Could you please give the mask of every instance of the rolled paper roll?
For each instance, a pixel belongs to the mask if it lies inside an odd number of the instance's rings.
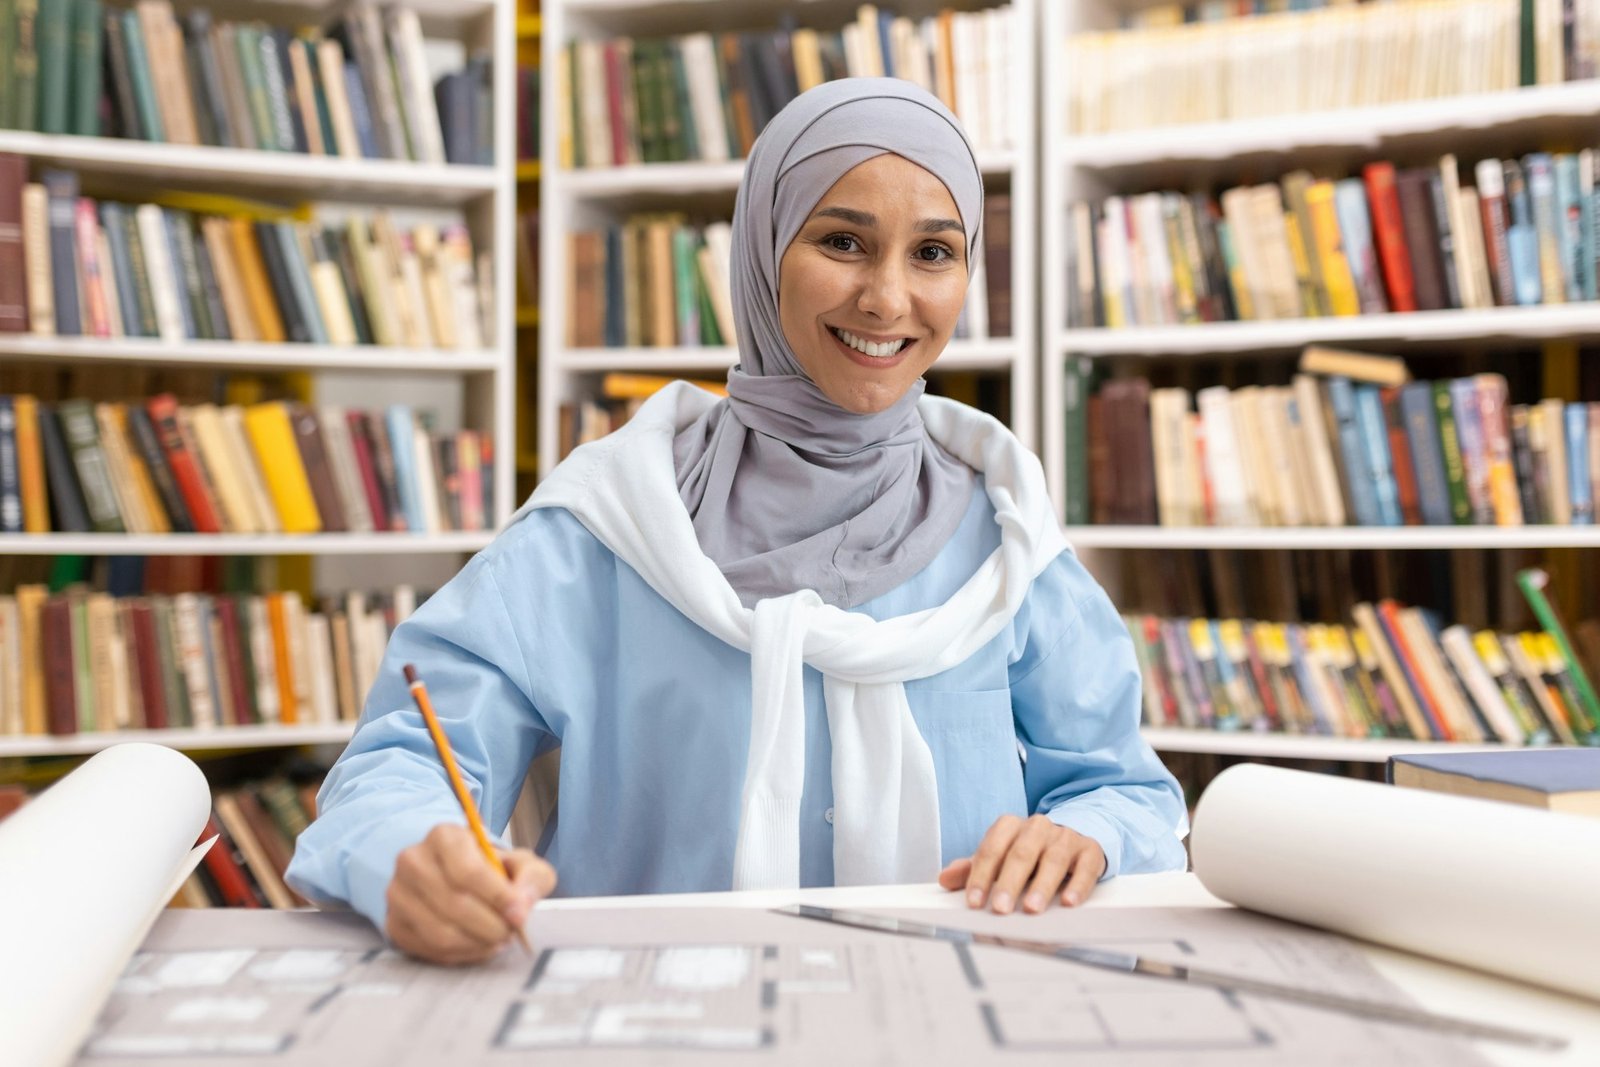
[[[52,1065],[70,1062],[119,975],[165,905],[200,858],[195,844],[210,814],[209,787],[199,767],[178,751],[149,743],[127,743],[98,753],[0,824],[0,1061],[17,1064]]]
[[[1237,906],[1600,1000],[1600,821],[1470,798],[1243,763],[1220,774],[1203,794],[1195,815],[1190,847],[1194,871],[1209,892]]]

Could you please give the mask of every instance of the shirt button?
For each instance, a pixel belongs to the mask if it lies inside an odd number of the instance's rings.
[[[825,810],[823,816],[825,821],[831,826],[834,822],[834,809],[830,807]]]

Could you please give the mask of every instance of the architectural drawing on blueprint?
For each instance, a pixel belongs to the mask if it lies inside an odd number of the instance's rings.
[[[1215,990],[1128,976],[998,949],[907,939],[748,910],[628,908],[544,912],[533,925],[534,957],[509,950],[484,968],[447,969],[418,964],[383,946],[371,928],[347,915],[167,913],[131,962],[84,1047],[82,1062],[100,1067],[182,1067],[247,1060],[272,1067],[345,1062],[381,1063],[388,1067],[516,1063],[540,1052],[559,1053],[560,1062],[626,1067],[704,1063],[782,1065],[814,1062],[1059,1064],[1069,1054],[1075,1065],[1146,1065],[1153,1054],[1200,1067],[1240,1064],[1479,1064],[1470,1046],[1425,1033]],[[1026,924],[1026,936],[1090,944],[1378,999],[1402,997],[1346,941],[1242,913],[1210,910],[1108,909],[1052,912]],[[1024,925],[992,916],[939,912],[939,921],[1005,932]]]

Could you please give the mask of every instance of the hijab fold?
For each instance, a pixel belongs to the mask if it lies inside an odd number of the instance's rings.
[[[974,155],[954,116],[928,93],[897,79],[848,79],[819,86],[796,99],[764,129],[752,152],[734,209],[731,288],[741,362],[729,374],[729,397],[674,437],[674,461],[679,488],[702,550],[717,563],[746,606],[801,589],[814,589],[824,603],[849,609],[897,587],[932,561],[959,525],[975,487],[973,471],[930,438],[917,406],[926,384],[920,381],[885,411],[861,416],[837,406],[807,377],[785,339],[779,320],[779,265],[786,249],[826,191],[850,169],[885,152],[900,155],[938,177],[954,199],[966,232],[969,264],[979,253],[983,190]]]

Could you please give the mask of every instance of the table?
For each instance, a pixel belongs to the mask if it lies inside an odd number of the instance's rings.
[[[1376,945],[1361,946],[1378,969],[1412,995],[1422,1006],[1443,1013],[1562,1035],[1572,1042],[1562,1053],[1554,1054],[1485,1042],[1477,1047],[1487,1058],[1506,1067],[1594,1067],[1600,1063],[1600,1004]],[[928,885],[822,888],[818,889],[555,899],[538,906],[556,911],[605,907],[769,907],[798,902],[848,908],[963,908],[962,896]],[[1193,873],[1171,873],[1123,876],[1100,885],[1085,907],[1232,907],[1205,890]],[[1019,934],[1025,936],[1026,916],[1019,916]]]

